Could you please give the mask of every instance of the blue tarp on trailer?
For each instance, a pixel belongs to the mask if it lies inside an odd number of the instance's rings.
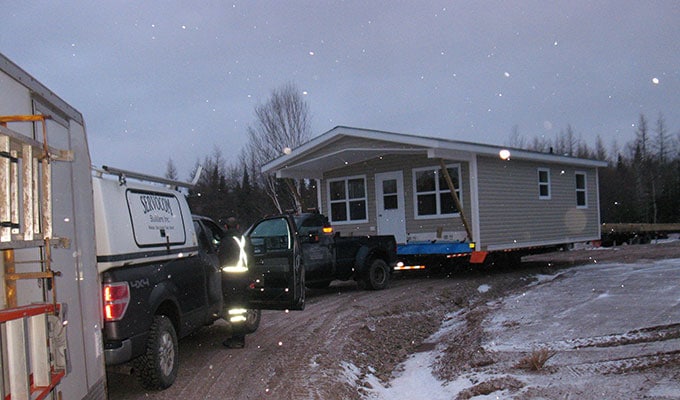
[[[467,254],[472,252],[474,248],[474,244],[469,242],[414,242],[403,244],[399,244],[397,250],[397,255],[436,255],[459,254]]]

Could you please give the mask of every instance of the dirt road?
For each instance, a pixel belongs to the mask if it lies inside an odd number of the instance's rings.
[[[246,349],[225,349],[220,343],[229,333],[228,323],[217,323],[180,342],[180,373],[174,385],[163,392],[145,392],[132,377],[116,373],[108,373],[109,395],[111,399],[152,399],[157,398],[214,399],[361,399],[372,389],[365,377],[370,374],[386,384],[392,377],[395,370],[410,354],[431,349],[435,345],[424,341],[438,330],[446,316],[458,310],[465,312],[468,328],[461,333],[438,361],[438,376],[443,379],[452,379],[466,370],[496,362],[481,346],[480,322],[485,316],[483,304],[518,292],[534,281],[537,274],[550,274],[561,268],[591,263],[680,257],[680,241],[671,244],[631,246],[615,250],[563,252],[529,257],[521,268],[508,271],[459,271],[442,275],[397,277],[386,291],[360,291],[355,284],[335,282],[329,289],[309,291],[307,309],[301,312],[264,312],[259,331],[248,337]]]

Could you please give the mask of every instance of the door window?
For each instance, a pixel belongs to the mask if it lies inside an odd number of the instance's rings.
[[[382,182],[383,188],[383,202],[384,210],[394,210],[399,208],[398,200],[397,185],[397,179],[387,179]]]

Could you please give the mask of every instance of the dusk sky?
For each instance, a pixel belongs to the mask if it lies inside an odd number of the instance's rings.
[[[313,137],[340,125],[500,145],[508,144],[514,128],[528,140],[543,135],[550,140],[570,125],[575,133],[592,145],[599,134],[609,150],[616,139],[620,147],[633,139],[641,112],[653,130],[661,112],[670,135],[680,135],[680,1],[668,1],[266,1],[1,1],[0,52],[84,114],[92,162],[162,176],[171,157],[182,179],[187,179],[195,163],[219,148],[228,162],[234,162],[245,142],[247,127],[254,124],[254,107],[267,101],[272,91],[288,83],[295,84],[311,108]]]

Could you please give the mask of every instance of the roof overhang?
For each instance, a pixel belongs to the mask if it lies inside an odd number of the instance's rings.
[[[275,174],[280,178],[314,179],[323,177],[324,172],[390,155],[424,155],[429,158],[462,161],[469,161],[478,155],[498,157],[501,150],[509,150],[511,159],[518,159],[548,163],[559,163],[585,167],[603,167],[607,165],[605,162],[511,148],[427,137],[338,126],[280,157],[262,166],[262,172]],[[340,141],[347,138],[356,138],[358,145],[339,146]]]

